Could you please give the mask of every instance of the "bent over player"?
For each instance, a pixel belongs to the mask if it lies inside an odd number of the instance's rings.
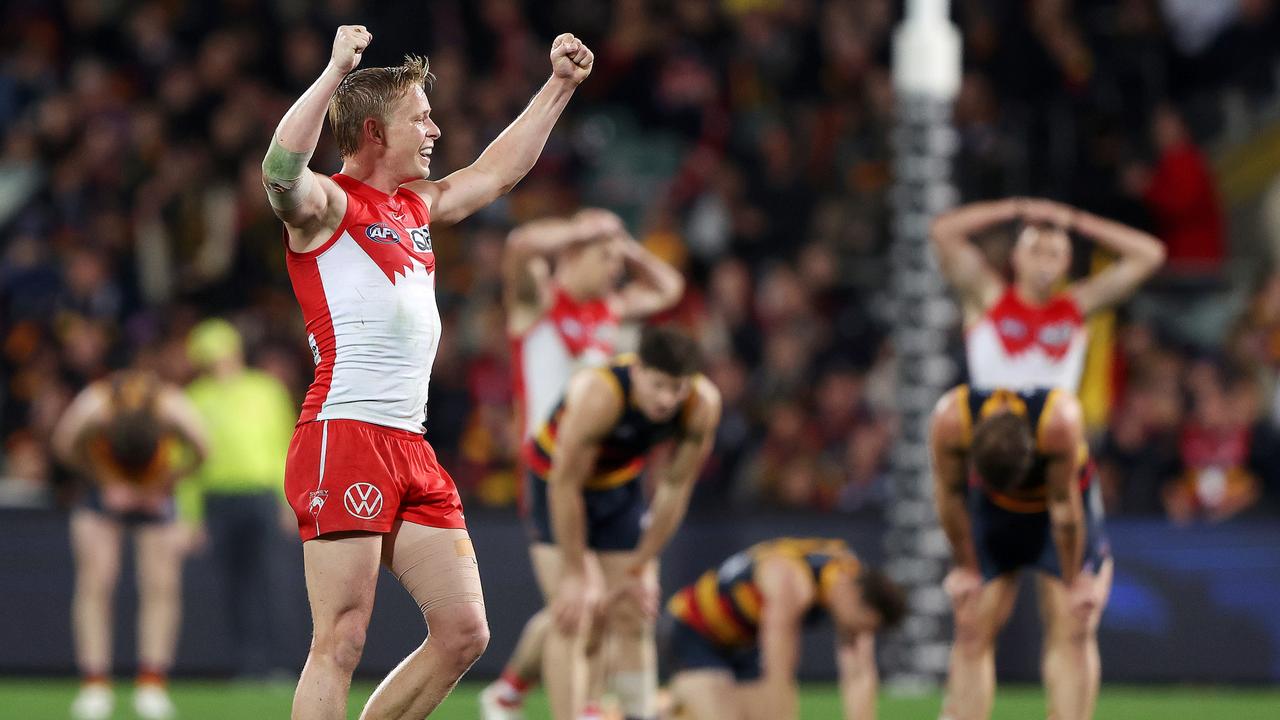
[[[934,409],[930,439],[935,476],[935,498],[941,523],[952,549],[954,565],[944,583],[953,604],[955,633],[942,716],[945,720],[986,720],[991,712],[995,686],[994,639],[1012,612],[1021,569],[1035,570],[1044,631],[1042,667],[1050,717],[1056,720],[1084,720],[1092,716],[1101,676],[1096,631],[1110,588],[1113,567],[1102,525],[1101,497],[1088,460],[1079,403],[1066,391],[1058,389],[978,391],[962,384],[945,395]]]
[[[802,629],[828,617],[833,619],[840,692],[846,720],[872,720],[875,716],[878,675],[875,663],[874,634],[878,629],[896,626],[905,614],[906,602],[902,591],[883,573],[865,567],[842,539],[783,539],[762,542],[734,555],[673,596],[666,607],[672,618],[670,644],[675,667],[671,682],[671,720],[785,720],[796,718],[799,709],[796,679]]]
[[[1081,379],[1087,342],[1085,320],[1092,313],[1125,300],[1163,264],[1165,253],[1162,243],[1149,234],[1057,202],[1031,199],[1009,199],[965,205],[934,219],[931,236],[941,270],[960,296],[966,333],[966,350],[972,385],[976,387],[1061,387],[1075,392]],[[1016,220],[1023,223],[1011,255],[1012,282],[1007,282],[984,258],[972,238],[998,224]],[[1071,264],[1070,232],[1077,232],[1120,257],[1104,270],[1060,289]]]
[[[562,396],[571,375],[578,369],[606,364],[612,356],[619,322],[640,319],[667,309],[679,301],[685,285],[681,273],[648,251],[628,234],[620,218],[605,209],[587,208],[566,219],[551,218],[525,223],[510,232],[504,256],[504,302],[507,312],[507,330],[511,337],[517,417],[525,440],[538,430]],[[529,619],[501,677],[480,694],[483,720],[512,720],[519,718],[524,696],[539,677],[543,647],[550,620],[545,609]],[[584,718],[597,716],[605,662],[592,664],[593,675]],[[629,271],[630,278],[619,287],[622,271]]]
[[[669,328],[644,329],[637,357],[621,357],[608,368],[582,369],[571,381],[562,401],[525,449],[535,542],[532,554],[538,579],[550,606],[553,623],[544,652],[543,675],[555,719],[574,720],[584,709],[587,677],[587,649],[592,633],[601,632],[614,647],[612,675],[624,716],[651,719],[655,714],[657,676],[653,629],[658,606],[657,558],[683,519],[696,478],[713,444],[720,413],[720,392],[698,371],[699,357],[694,340]],[[653,471],[657,486],[646,518],[642,477],[650,450],[667,439],[674,442],[669,459]]]
[[[303,313],[316,369],[288,454],[285,486],[301,532],[314,637],[295,695],[293,717],[308,720],[345,718],[351,676],[361,655],[380,563],[387,565],[419,604],[431,635],[378,686],[362,712],[362,718],[427,717],[487,646],[488,632],[477,566],[456,488],[424,438],[429,379],[442,328],[435,300],[436,260],[432,250],[430,223],[457,223],[511,189],[534,164],[554,124],[592,64],[592,53],[572,35],[557,36],[550,52],[552,75],[517,119],[470,165],[438,181],[427,180],[434,144],[441,137],[423,86],[431,80],[426,60],[409,56],[400,67],[355,70],[372,37],[364,26],[342,26],[337,32],[329,65],[279,122],[263,164],[263,179],[270,202],[287,229],[287,266]],[[316,146],[326,110],[343,160],[342,171],[329,178],[305,167]]]
[[[70,405],[54,429],[51,446],[58,458],[90,483],[70,520],[75,579],[72,613],[76,661],[84,683],[70,711],[75,720],[104,720],[112,715],[114,701],[109,684],[111,660],[112,599],[119,576],[123,538],[127,531],[133,536],[138,578],[138,680],[134,696],[134,711],[145,720],[163,720],[176,714],[164,684],[174,656],[180,623],[181,597],[182,530],[175,519],[174,489],[177,482],[199,466],[208,453],[207,433],[198,413],[179,388],[165,383],[149,371],[125,370],[87,386]]]

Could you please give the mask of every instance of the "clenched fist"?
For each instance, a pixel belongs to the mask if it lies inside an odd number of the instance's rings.
[[[359,25],[339,26],[335,36],[330,63],[334,67],[344,73],[349,73],[359,65],[363,52],[371,42],[372,36],[365,26]]]
[[[590,74],[594,57],[592,52],[578,39],[573,34],[565,33],[555,38],[550,54],[554,77],[570,80],[576,85],[582,82]]]

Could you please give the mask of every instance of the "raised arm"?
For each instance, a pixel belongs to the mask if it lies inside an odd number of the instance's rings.
[[[1068,225],[1100,246],[1117,254],[1118,259],[1100,272],[1074,283],[1070,289],[1083,313],[1087,315],[1097,310],[1122,302],[1130,296],[1164,264],[1166,253],[1163,244],[1154,236],[1126,225],[1083,211],[1074,211]]]
[[[337,227],[345,210],[345,196],[331,179],[310,170],[308,164],[318,142],[330,100],[344,77],[357,66],[373,37],[363,25],[338,27],[330,60],[319,77],[286,113],[275,130],[262,165],[262,177],[269,201],[277,215],[288,227],[291,247],[299,251],[306,251],[318,235]]]
[[[1019,201],[1014,198],[996,201],[972,203],[937,216],[931,225],[931,239],[942,274],[959,294],[967,323],[975,319],[999,298],[1003,282],[999,275],[987,262],[972,240],[972,236],[996,225],[1014,220],[1019,214]]]
[[[508,331],[513,334],[521,334],[539,318],[547,301],[546,290],[550,274],[548,259],[565,249],[591,238],[588,225],[575,218],[546,218],[525,223],[512,230],[507,239],[503,259],[503,293],[507,314]]]
[[[684,293],[684,278],[678,270],[665,262],[629,236],[623,245],[625,258],[633,278],[623,287],[616,297],[616,312],[624,319],[640,319],[659,313],[675,305]]]
[[[1081,571],[1086,530],[1082,494],[1078,483],[1081,455],[1084,442],[1082,412],[1078,402],[1070,394],[1057,389],[1049,400],[1048,414],[1038,432],[1039,451],[1047,457],[1046,475],[1051,532],[1059,560],[1063,582],[1070,586]]]
[[[774,557],[762,560],[755,572],[755,579],[763,598],[759,633],[762,672],[761,692],[756,696],[761,705],[758,716],[786,720],[793,720],[798,717],[798,694],[796,675],[799,660],[802,617],[812,603],[816,593],[813,581],[801,564],[788,558]]]
[[[550,55],[553,73],[526,108],[485,150],[471,165],[455,172],[438,181],[422,180],[405,185],[425,197],[434,223],[452,224],[464,219],[512,189],[533,166],[540,154],[550,133],[576,88],[591,72],[594,54],[572,34],[565,33],[555,38]]]
[[[553,616],[564,631],[570,632],[579,627],[583,616],[593,609],[586,597],[588,569],[586,559],[586,516],[582,490],[593,472],[600,444],[607,430],[615,424],[622,410],[623,398],[598,369],[579,371],[571,380],[566,394],[564,410],[560,420],[548,483],[548,503],[554,541],[561,554],[562,566],[561,584],[553,600]]]
[[[721,397],[717,388],[706,378],[699,376],[695,381],[693,392],[695,396],[687,423],[666,465],[655,472],[658,481],[650,508],[650,520],[633,552],[628,570],[631,577],[643,581],[649,563],[658,558],[683,521],[696,480],[713,447],[720,417]],[[645,586],[642,581],[630,587],[642,610],[650,616],[656,616],[658,608],[658,589],[656,585]]]

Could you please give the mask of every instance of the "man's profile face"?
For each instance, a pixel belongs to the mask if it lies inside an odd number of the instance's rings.
[[[432,154],[435,141],[441,134],[440,128],[430,119],[431,107],[423,87],[414,87],[393,104],[383,126],[386,158],[403,182],[429,177]]]

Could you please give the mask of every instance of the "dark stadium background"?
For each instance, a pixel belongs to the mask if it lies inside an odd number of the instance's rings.
[[[138,356],[178,383],[193,376],[183,349],[187,330],[205,317],[228,317],[244,333],[251,363],[279,377],[300,399],[312,363],[284,269],[280,230],[260,187],[259,163],[278,118],[325,64],[336,25],[359,21],[375,35],[362,66],[395,64],[405,52],[426,53],[438,79],[430,96],[443,135],[432,165],[437,178],[470,161],[519,110],[548,72],[546,49],[555,32],[571,29],[595,49],[597,61],[535,168],[511,195],[459,226],[434,232],[445,332],[432,383],[429,436],[463,491],[486,582],[495,638],[474,674],[494,675],[534,597],[514,503],[510,370],[497,275],[504,234],[522,221],[596,204],[617,210],[640,241],[684,270],[691,282],[684,301],[666,317],[701,337],[726,406],[716,450],[698,488],[691,522],[667,553],[668,589],[749,540],[782,532],[839,534],[877,558],[896,415],[887,278],[894,94],[888,62],[900,4],[886,0],[708,0],[348,2],[259,1],[9,2],[0,13],[0,548],[0,674],[73,674],[67,623],[71,574],[64,524],[73,484],[48,456],[49,430],[72,395],[90,381]],[[1123,681],[1280,682],[1280,468],[1276,382],[1280,365],[1280,42],[1280,14],[1272,1],[1080,0],[1076,2],[956,0],[953,14],[964,34],[965,75],[953,118],[962,143],[954,167],[963,200],[1025,194],[1054,197],[1153,231],[1172,244],[1168,270],[1096,332],[1086,396],[1118,561],[1116,589],[1103,625],[1104,678]],[[1223,463],[1256,477],[1262,496],[1240,516],[1214,521],[1166,513],[1167,499],[1185,473]],[[218,642],[226,608],[195,557],[189,564],[179,674],[224,674],[229,662]],[[308,633],[297,542],[280,538],[277,661],[296,668]],[[364,670],[384,672],[419,635],[417,609],[389,583],[382,590]],[[1035,610],[1025,601],[1001,650],[1001,677],[1031,681],[1037,676]],[[1182,439],[1197,432],[1243,441],[1249,452],[1224,460],[1192,457]],[[119,669],[131,668],[130,589],[120,598]],[[808,677],[832,677],[829,650],[809,642]],[[337,154],[326,130],[312,167],[336,172]],[[998,234],[986,246],[998,262],[1010,239]],[[1079,272],[1096,260],[1080,245]]]

